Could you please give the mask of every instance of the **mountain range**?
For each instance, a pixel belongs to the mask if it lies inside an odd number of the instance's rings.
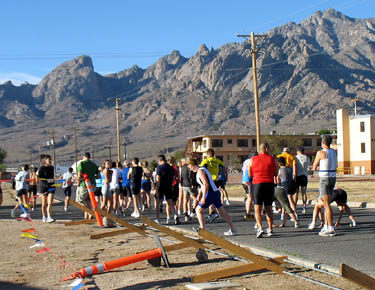
[[[188,137],[204,134],[255,134],[253,77],[251,63],[251,45],[247,39],[240,43],[229,43],[215,49],[201,45],[195,54],[189,58],[184,57],[176,50],[161,58],[157,62],[145,69],[135,66],[113,74],[101,75],[95,72],[91,57],[83,55],[63,63],[43,78],[38,85],[25,84],[15,87],[10,81],[0,85],[0,146],[8,152],[7,163],[14,165],[36,159],[39,151],[50,151],[45,142],[50,139],[50,130],[54,129],[57,162],[68,164],[73,160],[73,142],[74,128],[78,128],[78,145],[80,153],[93,150],[97,159],[108,158],[108,147],[112,147],[112,155],[116,156],[115,98],[119,97],[121,144],[126,145],[128,156],[146,158],[184,148]],[[360,114],[373,114],[375,110],[375,18],[363,19],[350,18],[333,9],[317,12],[300,23],[291,22],[268,31],[265,38],[257,38],[257,68],[261,132],[267,135],[271,130],[283,134],[300,134],[335,128],[335,113],[338,108],[353,109],[353,99],[357,98],[357,109]]]

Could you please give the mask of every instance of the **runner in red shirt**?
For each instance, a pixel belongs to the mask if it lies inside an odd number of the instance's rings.
[[[253,156],[249,163],[249,176],[253,178],[254,204],[254,211],[258,229],[256,235],[259,239],[264,233],[262,228],[261,211],[264,205],[267,215],[267,220],[269,228],[267,230],[267,236],[272,236],[273,218],[272,205],[274,194],[274,179],[277,175],[278,171],[278,165],[276,160],[273,156],[269,154],[270,149],[269,144],[263,142],[260,146],[259,156]]]

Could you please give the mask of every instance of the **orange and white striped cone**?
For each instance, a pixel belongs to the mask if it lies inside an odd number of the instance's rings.
[[[95,194],[90,179],[89,180],[88,175],[84,174],[83,176],[85,181],[85,183],[89,193],[89,197],[93,208],[94,210],[96,209],[98,205],[96,200],[95,198]],[[98,226],[102,227],[104,226],[103,223],[102,217],[99,213],[95,211],[95,215]]]

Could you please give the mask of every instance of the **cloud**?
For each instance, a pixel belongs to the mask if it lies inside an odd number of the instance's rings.
[[[25,82],[27,82],[31,84],[37,84],[41,81],[41,77],[32,75],[26,73],[16,72],[10,72],[8,73],[4,72],[0,72],[0,84],[2,84],[10,80],[14,85],[20,85],[24,83]]]

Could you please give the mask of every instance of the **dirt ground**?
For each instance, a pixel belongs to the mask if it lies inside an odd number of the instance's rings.
[[[2,235],[0,251],[0,289],[59,289],[70,282],[61,282],[61,279],[84,267],[134,254],[157,247],[152,237],[145,238],[135,233],[95,240],[89,240],[89,234],[109,231],[113,229],[99,229],[92,225],[65,226],[63,220],[49,225],[38,220],[32,223],[11,219],[7,220],[3,219],[0,223],[0,231]],[[193,248],[188,248],[167,253],[172,267],[170,269],[163,267],[152,267],[143,261],[84,279],[85,288],[92,289],[184,289],[193,275],[243,264],[243,262],[234,260],[212,253],[208,252],[209,262],[199,264],[195,256],[197,250]],[[231,278],[223,279],[242,285],[234,289],[326,289],[326,288],[301,279],[284,275],[279,275],[266,271],[262,271]],[[343,289],[361,289],[346,280],[287,264],[285,269]],[[22,230],[32,227],[36,229],[36,235],[53,251],[49,252],[35,253],[39,248],[29,248],[36,242],[29,238],[21,237]],[[4,190],[4,206],[13,204],[9,190]],[[170,241],[162,240],[163,245],[173,244],[175,240],[171,237],[167,237],[159,233],[161,238],[166,238]],[[60,258],[68,264],[67,268],[62,268]],[[210,245],[211,248],[224,253],[224,250]],[[147,230],[152,234],[152,230]]]

